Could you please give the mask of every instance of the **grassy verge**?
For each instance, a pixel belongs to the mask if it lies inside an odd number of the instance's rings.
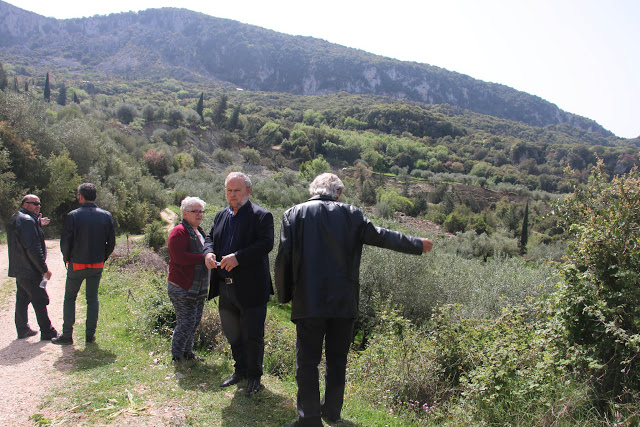
[[[44,405],[48,412],[58,414],[49,420],[37,415],[32,419],[39,424],[73,424],[92,425],[99,424],[244,426],[248,425],[281,426],[292,422],[296,416],[296,385],[291,375],[281,377],[269,374],[263,376],[264,390],[251,398],[244,397],[243,384],[224,389],[218,386],[232,371],[232,361],[224,342],[210,351],[201,348],[200,353],[205,356],[205,362],[188,362],[178,366],[171,365],[169,332],[161,329],[151,333],[142,326],[141,318],[145,295],[153,286],[150,274],[129,274],[112,267],[105,272],[100,289],[101,310],[96,343],[90,346],[78,341],[74,350],[65,348],[70,364],[65,385],[54,395],[49,397]],[[348,387],[341,425],[366,426],[391,426],[412,425],[410,421],[360,399],[356,390]],[[292,330],[286,307],[269,306],[267,340],[267,353],[277,335],[284,336],[283,331]],[[278,361],[266,354],[265,371],[273,370]],[[207,302],[205,318],[211,317],[217,309],[213,302]],[[83,325],[78,323],[76,337],[84,336]],[[293,355],[278,355],[274,349],[275,359],[292,359]],[[82,298],[78,298],[78,312],[84,311]]]

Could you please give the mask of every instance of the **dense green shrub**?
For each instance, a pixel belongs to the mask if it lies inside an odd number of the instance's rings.
[[[442,368],[439,364],[433,346],[428,344],[428,336],[405,319],[388,303],[381,302],[380,307],[380,322],[375,328],[365,350],[354,354],[348,368],[348,381],[356,382],[359,394],[366,395],[371,401],[382,402],[391,407],[412,406],[423,415],[427,412],[423,410],[435,401],[440,401],[454,384],[446,384],[442,377]]]
[[[233,162],[233,155],[231,151],[220,149],[216,149],[212,155],[212,159],[216,161],[217,162],[225,164],[232,164]]]
[[[138,115],[138,113],[134,105],[130,103],[124,102],[117,105],[116,114],[119,121],[124,124],[128,124],[132,122]]]
[[[260,164],[260,154],[257,150],[250,148],[245,148],[239,151],[246,163],[256,165]]]
[[[603,161],[599,161],[593,171],[590,186],[578,189],[559,206],[564,225],[576,238],[569,248],[569,258],[562,268],[565,280],[560,297],[560,314],[567,331],[569,342],[583,349],[585,357],[584,363],[592,369],[594,377],[598,378],[600,397],[607,400],[614,397],[624,403],[634,399],[640,389],[640,177],[637,168],[627,175],[615,177],[610,184],[606,183]]]
[[[164,223],[161,221],[155,221],[145,226],[145,242],[147,246],[153,248],[154,251],[158,251],[162,246],[166,245],[167,241],[167,232],[164,228]]]
[[[485,424],[498,425],[579,424],[590,417],[587,396],[590,390],[568,367],[560,349],[556,346],[557,328],[548,321],[550,313],[544,304],[536,304],[532,300],[523,305],[514,306],[506,310],[496,319],[466,319],[460,306],[443,306],[435,314],[428,326],[437,363],[441,366],[442,380],[454,385],[446,389],[453,392],[448,402],[442,402],[444,411],[436,412],[441,416],[445,414],[469,425]]]
[[[446,231],[454,234],[459,232],[463,233],[466,229],[468,220],[469,219],[455,211],[449,214],[446,218],[443,225]]]

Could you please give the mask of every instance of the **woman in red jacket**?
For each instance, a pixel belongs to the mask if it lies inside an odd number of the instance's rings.
[[[187,359],[203,360],[193,352],[193,343],[195,331],[201,320],[205,301],[208,295],[209,279],[209,271],[204,263],[203,249],[205,232],[200,227],[203,217],[206,203],[197,197],[186,197],[181,204],[182,223],[174,227],[169,236],[168,242],[169,256],[168,295],[175,309],[177,323],[172,336],[171,352],[173,361],[177,362]]]

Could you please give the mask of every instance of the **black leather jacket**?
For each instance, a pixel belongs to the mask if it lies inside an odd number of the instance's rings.
[[[280,241],[275,268],[275,279],[279,303],[292,302],[291,320],[309,317],[326,317],[357,318],[360,286],[359,281],[359,270],[363,244],[367,244],[410,254],[421,255],[423,247],[421,239],[390,230],[374,226],[357,207],[339,202],[325,196],[316,196],[305,202],[295,206],[285,212],[283,216]]]
[[[92,202],[85,203],[79,208],[69,212],[65,220],[60,241],[60,246],[65,262],[87,264],[100,263],[106,261],[113,251],[115,244],[115,227],[111,212],[98,208],[96,204]]]
[[[36,277],[41,276],[49,270],[46,264],[46,248],[44,235],[40,226],[39,219],[30,214],[27,210],[20,208],[19,211],[12,215],[7,231],[9,263],[8,274],[9,277]]]

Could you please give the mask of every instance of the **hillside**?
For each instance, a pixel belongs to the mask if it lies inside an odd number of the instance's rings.
[[[480,81],[467,76],[430,65],[394,60],[309,37],[291,36],[230,20],[217,18],[183,9],[166,8],[77,19],[58,20],[37,15],[0,1],[0,60],[42,74],[47,71],[66,70],[74,73],[91,75],[96,73],[133,79],[172,77],[208,85],[219,84],[253,90],[308,95],[328,94],[343,91],[355,94],[374,94],[432,104],[447,104],[483,114],[517,121],[536,126],[565,124],[575,128],[608,136],[613,134],[592,120],[560,110],[557,106],[542,99],[502,85]]]

